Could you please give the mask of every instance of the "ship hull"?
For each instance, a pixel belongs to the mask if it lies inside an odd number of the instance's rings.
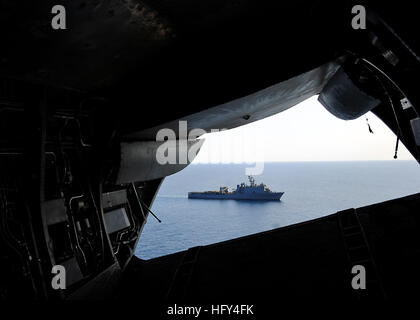
[[[210,193],[190,192],[188,194],[188,198],[191,199],[217,200],[240,200],[263,201],[279,201],[284,193],[282,192],[276,192],[264,194],[252,193],[253,194],[245,193],[234,193],[230,194]]]

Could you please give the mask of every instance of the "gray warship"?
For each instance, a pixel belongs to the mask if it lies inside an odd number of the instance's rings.
[[[269,189],[266,185],[262,183],[257,185],[253,176],[248,176],[249,181],[249,185],[242,183],[237,186],[236,190],[230,191],[228,187],[220,187],[219,191],[191,192],[188,193],[188,198],[193,199],[220,200],[246,200],[269,201],[279,201],[282,196],[285,192],[274,192]]]

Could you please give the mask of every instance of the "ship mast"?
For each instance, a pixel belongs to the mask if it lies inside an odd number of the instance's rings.
[[[250,184],[251,187],[254,187],[255,185],[255,180],[253,176],[249,175],[248,177]]]

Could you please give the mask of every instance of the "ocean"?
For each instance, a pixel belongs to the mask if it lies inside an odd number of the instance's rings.
[[[248,182],[244,169],[253,165],[241,164],[193,164],[176,174],[170,176],[165,179],[151,209],[163,221],[159,224],[150,214],[134,254],[141,259],[148,259],[184,250],[194,246],[210,244],[281,227],[325,216],[347,208],[356,208],[420,192],[420,165],[413,161],[396,160],[391,161],[321,162],[289,162],[265,163],[263,174],[255,176],[256,183],[265,183],[272,191],[285,192],[280,202],[263,202],[224,200],[210,200],[188,199],[187,195],[189,191],[219,190],[220,186],[236,187],[240,182]]]

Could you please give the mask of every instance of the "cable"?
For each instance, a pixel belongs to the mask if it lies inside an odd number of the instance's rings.
[[[396,121],[397,127],[397,137],[394,156],[394,159],[397,159],[398,149],[400,138],[403,136],[401,128],[395,108],[391,97],[382,80],[373,72],[368,68],[370,67],[365,66],[374,76],[378,81],[382,88],[387,98],[393,112]],[[367,59],[359,57],[353,52],[347,50],[347,52],[366,63],[372,67],[386,78],[406,99],[407,97],[404,92],[385,72]],[[413,106],[412,110],[413,109],[417,117],[419,116],[415,108]],[[374,133],[373,132],[368,124],[370,132]]]
[[[399,139],[400,141],[398,134],[397,137],[395,149],[394,159],[397,159],[398,148],[399,144]]]
[[[140,199],[141,202],[152,216],[160,223],[162,222],[151,210],[144,202]]]
[[[398,85],[395,81],[391,80],[393,79],[387,75],[383,70],[378,67],[373,63],[367,59],[365,58],[360,57],[359,55],[349,50],[346,50],[346,52],[363,61],[368,64],[372,67],[377,71],[383,75],[406,99],[407,97],[407,96],[404,92]],[[413,106],[412,110],[413,109],[417,117],[419,117],[419,115],[416,109]],[[378,79],[380,79],[376,76],[374,76]],[[371,73],[372,71],[368,69]]]
[[[132,185],[133,190],[136,197],[136,198],[140,204],[144,206],[153,217],[160,223],[162,222],[151,210],[143,201],[138,194],[134,183],[130,184]],[[144,219],[146,219],[146,217],[144,215],[142,207],[141,208]]]
[[[393,111],[394,115],[397,125],[398,130],[396,135],[397,135],[396,145],[395,148],[394,159],[397,159],[398,149],[399,144],[400,136],[402,136],[402,132],[398,118],[392,99],[381,79],[378,76],[374,75],[375,77],[381,85],[385,94],[387,97],[389,101],[389,105],[390,105]],[[390,78],[385,75],[386,77],[392,81]],[[374,66],[373,64],[370,65]],[[395,85],[398,87],[396,84]]]
[[[80,252],[81,252],[85,265],[86,269],[87,267],[87,260],[84,252],[80,245],[80,243],[78,237],[78,233],[76,227],[76,222],[73,214],[71,205],[72,201],[76,199],[82,198],[84,197],[83,193],[82,195],[71,197],[69,200],[69,208],[71,213],[71,220],[75,236],[76,241],[76,245]]]
[[[359,58],[363,61],[367,63],[372,67],[379,72],[385,77],[386,77],[388,81],[394,85],[400,92],[404,97],[407,97],[403,90],[387,75],[384,71],[368,60],[364,58]],[[415,112],[417,117],[419,117],[419,114],[418,114],[416,109],[413,107],[414,112]],[[378,79],[379,79],[376,75],[375,77]],[[395,109],[394,112],[395,114]],[[382,84],[382,81],[381,82]],[[383,84],[382,85],[383,87]]]

